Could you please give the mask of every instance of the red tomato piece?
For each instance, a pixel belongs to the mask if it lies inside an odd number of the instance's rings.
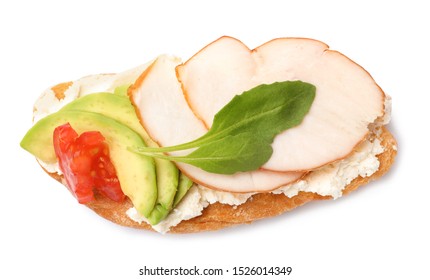
[[[110,159],[108,146],[102,134],[97,131],[93,131],[85,132],[80,135],[67,123],[56,128],[53,135],[54,149],[59,161],[60,168],[64,175],[68,187],[80,203],[86,203],[94,200],[94,188],[103,195],[117,202],[124,200],[125,196],[121,189],[119,181],[117,177],[115,168]]]

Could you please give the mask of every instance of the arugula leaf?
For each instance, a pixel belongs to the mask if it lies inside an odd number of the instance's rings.
[[[215,115],[212,127],[204,137],[209,137],[213,135],[217,137],[222,137],[222,135],[239,133],[244,131],[257,132],[263,137],[272,138],[283,131],[299,124],[309,110],[315,96],[315,88],[313,85],[299,81],[287,81],[283,82],[277,82],[269,85],[263,84],[234,97],[228,104]]]
[[[269,160],[273,152],[272,147],[260,139],[262,138],[256,138],[251,132],[247,132],[234,135],[229,135],[223,138],[204,144],[194,151],[185,156],[169,156],[162,153],[154,153],[140,152],[141,154],[154,157],[191,164],[212,173],[231,174],[241,171],[246,171],[258,169],[262,165]],[[219,147],[225,147],[220,150]]]
[[[175,146],[155,148],[145,147],[139,147],[134,151],[146,155],[191,164],[209,172],[223,174],[231,174],[241,171],[249,171],[257,169],[270,159],[273,152],[271,145],[276,135],[301,123],[311,106],[315,97],[316,88],[311,84],[300,81],[284,81],[271,84],[260,85],[235,97],[215,115],[212,127],[205,135],[193,141]],[[190,149],[198,148],[186,156],[175,157],[166,155],[161,153]]]

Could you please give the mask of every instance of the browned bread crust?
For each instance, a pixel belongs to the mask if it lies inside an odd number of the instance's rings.
[[[216,230],[241,224],[248,224],[260,219],[276,216],[312,201],[317,200],[330,199],[330,196],[322,196],[314,193],[300,192],[299,194],[291,198],[281,194],[262,193],[255,195],[244,204],[234,207],[224,204],[218,203],[212,204],[205,208],[202,215],[189,220],[183,221],[176,226],[171,228],[170,233],[189,233]],[[153,230],[148,224],[144,223],[140,224],[132,220],[126,215],[126,211],[133,206],[129,200],[122,203],[118,203],[104,197],[97,195],[96,200],[86,205],[87,206],[101,216],[117,224],[130,227],[142,229]],[[359,177],[354,180],[344,189],[343,194],[345,195],[370,182],[384,175],[389,169],[393,163],[397,152],[397,144],[392,134],[383,126],[381,135],[379,137],[385,150],[378,157],[380,164],[379,170],[371,176],[363,178]],[[61,182],[63,181],[61,177],[56,174],[49,173],[50,175]]]

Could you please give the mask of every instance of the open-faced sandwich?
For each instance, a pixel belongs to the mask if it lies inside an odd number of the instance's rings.
[[[230,37],[222,37],[205,47],[184,63],[177,57],[162,55],[148,63],[122,73],[87,76],[76,81],[59,84],[46,90],[36,102],[34,108],[34,125],[23,138],[21,146],[35,156],[43,169],[65,185],[80,203],[84,204],[105,218],[122,225],[162,232],[185,233],[219,229],[281,214],[313,200],[338,198],[383,175],[393,163],[397,148],[394,138],[385,127],[390,118],[391,100],[363,68],[339,52],[330,50],[327,45],[317,40],[300,38],[281,38],[270,41],[252,50],[238,40]]]

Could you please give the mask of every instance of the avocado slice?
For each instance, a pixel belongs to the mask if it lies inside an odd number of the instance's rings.
[[[174,163],[167,160],[153,159],[155,160],[157,179],[158,192],[158,196],[156,206],[151,214],[148,218],[148,220],[152,225],[156,225],[162,220],[169,214],[173,207],[173,203],[178,189],[179,171]]]
[[[140,135],[148,146],[153,147],[158,147],[157,143],[152,140],[142,126],[138,118],[134,107],[127,96],[108,93],[96,93],[84,96],[64,106],[60,111],[67,111],[74,110],[96,112],[116,120],[132,129]],[[166,217],[173,207],[173,202],[175,198],[178,187],[179,171],[174,163],[167,160],[159,159],[155,159],[158,193],[157,202],[152,214],[147,219],[153,226]],[[116,92],[127,90],[128,86],[121,89],[115,89]]]
[[[117,87],[116,87],[114,91],[115,96],[116,95],[123,96],[127,96],[128,91],[128,87],[129,89],[130,85],[122,85]]]
[[[179,181],[178,190],[175,196],[173,204],[173,207],[176,207],[188,191],[191,187],[193,185],[193,181],[186,176],[185,174],[181,173],[180,173],[179,177]]]
[[[156,174],[154,162],[152,158],[137,154],[127,149],[130,147],[146,146],[144,142],[138,134],[127,126],[113,119],[98,113],[72,110],[61,110],[42,119],[38,122],[29,130],[20,143],[23,148],[41,160],[47,163],[52,163],[57,161],[53,146],[53,132],[55,128],[67,122],[80,134],[86,131],[100,131],[105,138],[109,145],[110,156],[116,170],[123,192],[128,196],[139,213],[146,217],[149,217],[155,206],[158,197],[157,193]]]
[[[107,116],[129,127],[140,135],[148,146],[156,144],[149,136],[140,123],[133,106],[127,96],[122,96],[109,93],[93,93],[79,98],[69,103],[59,110],[64,111],[77,110],[98,113]]]

